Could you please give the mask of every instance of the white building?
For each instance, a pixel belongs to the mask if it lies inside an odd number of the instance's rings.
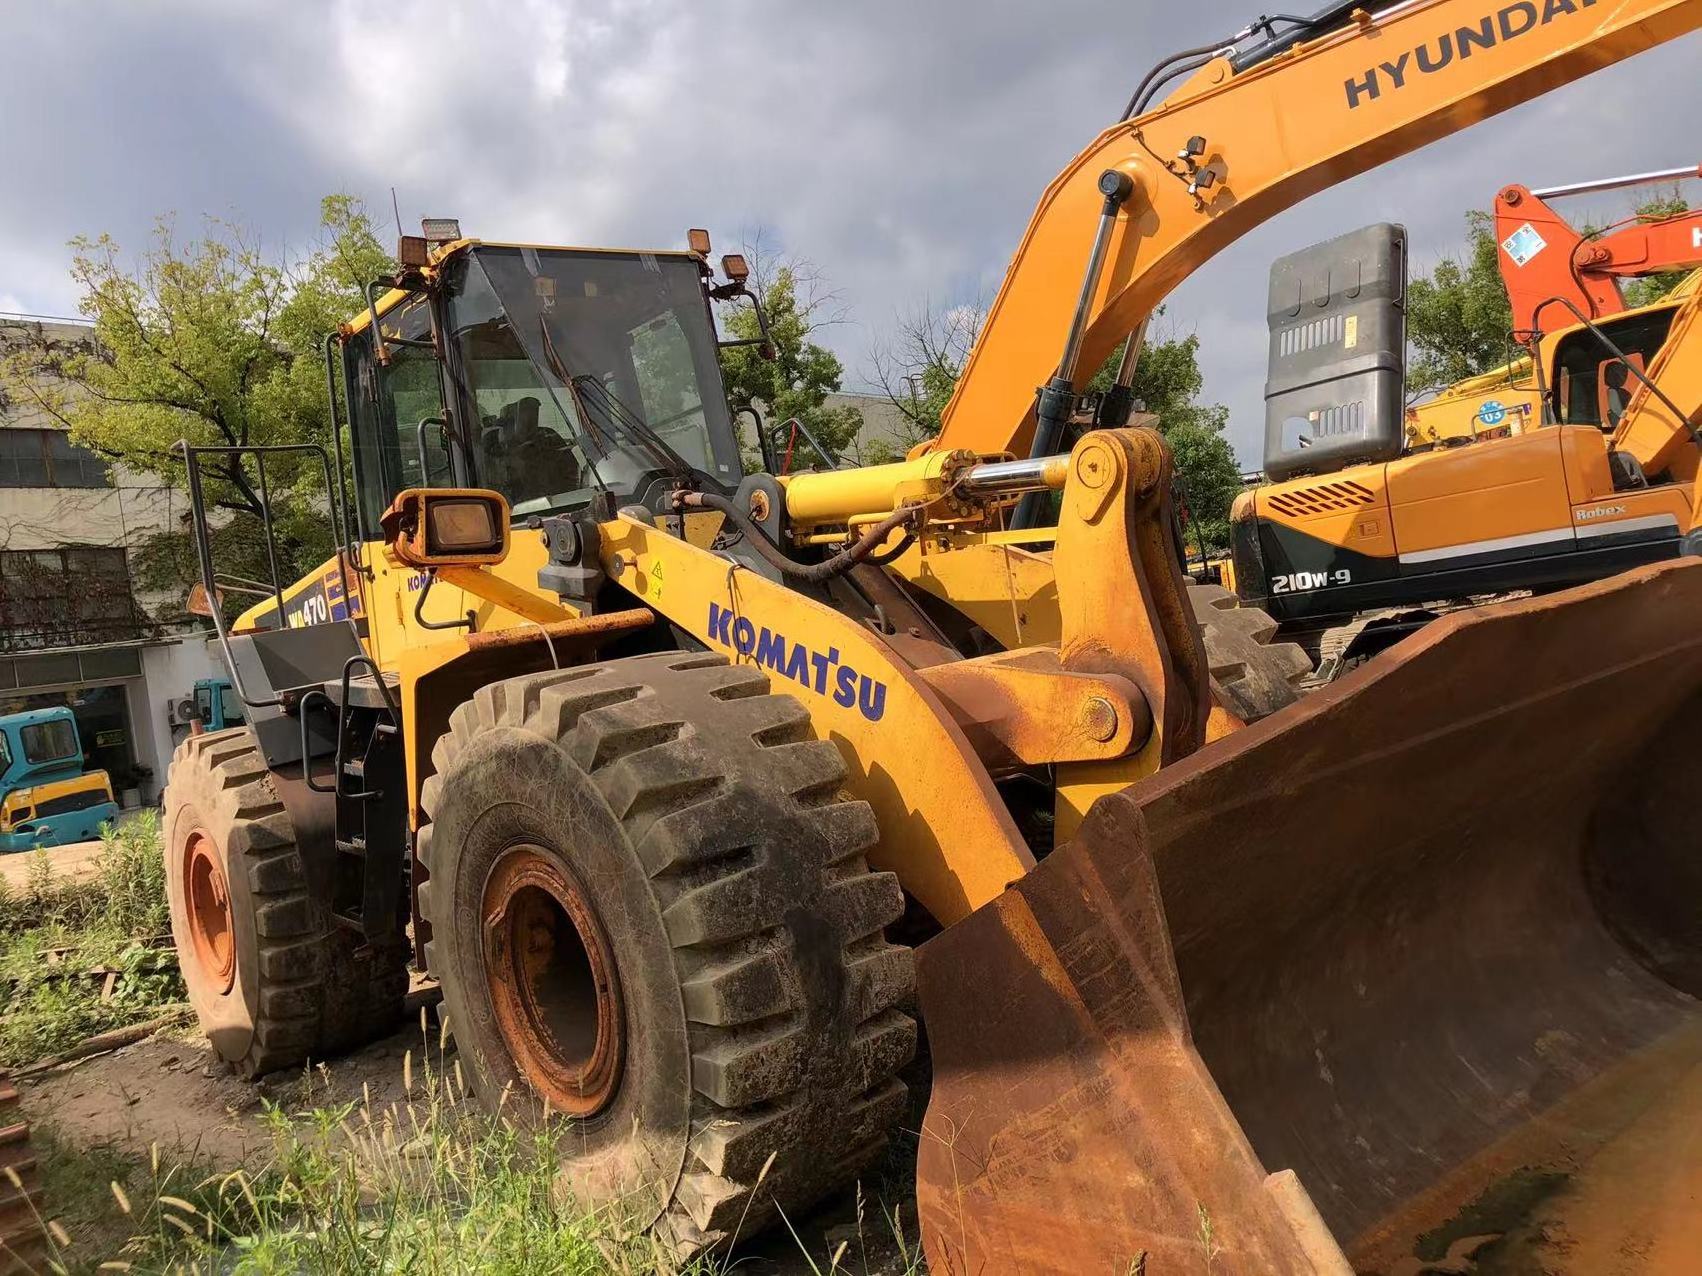
[[[156,798],[173,748],[172,707],[188,695],[197,679],[218,675],[202,634],[181,622],[181,597],[137,590],[129,555],[149,534],[181,524],[188,511],[186,497],[154,477],[129,471],[71,443],[61,424],[37,406],[15,397],[0,397],[0,714],[66,703],[76,713],[89,765],[109,771],[117,788],[136,788],[144,800]],[[88,339],[88,326],[72,322],[0,316],[0,352],[26,336],[74,342]]]

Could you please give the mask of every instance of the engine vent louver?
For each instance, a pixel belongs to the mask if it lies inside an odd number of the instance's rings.
[[[1377,498],[1372,490],[1352,481],[1337,481],[1296,489],[1289,489],[1268,495],[1266,499],[1271,508],[1280,513],[1293,517],[1300,517],[1342,511],[1375,504]]]

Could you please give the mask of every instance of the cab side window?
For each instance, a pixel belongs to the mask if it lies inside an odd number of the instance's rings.
[[[1612,401],[1605,405],[1600,391],[1602,367],[1608,361],[1618,361],[1596,333],[1584,328],[1563,338],[1555,352],[1552,394],[1556,419],[1560,424],[1589,425],[1612,429],[1618,421],[1603,419],[1603,406],[1612,410]],[[1669,308],[1628,317],[1600,325],[1601,332],[1631,359],[1639,370],[1650,366],[1667,339],[1677,308]],[[1640,384],[1628,372],[1623,401],[1617,403],[1621,412]]]
[[[455,483],[442,427],[428,422],[443,415],[439,365],[429,349],[410,345],[388,344],[388,364],[379,364],[370,335],[363,331],[345,343],[344,354],[359,510],[365,537],[375,537],[381,515],[398,492],[410,487],[451,486]],[[412,297],[380,315],[380,326],[387,336],[427,341],[431,335],[429,307],[425,297]]]

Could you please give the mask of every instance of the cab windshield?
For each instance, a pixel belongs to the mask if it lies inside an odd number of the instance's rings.
[[[1592,329],[1584,328],[1562,337],[1554,354],[1553,394],[1556,420],[1562,424],[1591,425],[1610,430],[1616,427],[1639,383],[1629,376],[1622,387],[1604,387],[1601,383],[1602,365],[1616,358]],[[1599,329],[1641,370],[1648,370],[1667,338],[1677,310],[1676,306],[1637,314],[1599,324]]]
[[[476,409],[472,438],[464,440],[479,485],[502,492],[518,515],[582,506],[602,489],[624,502],[638,498],[657,477],[699,475],[728,490],[740,479],[738,452],[722,387],[716,343],[696,262],[684,256],[480,246],[448,289],[447,316],[456,355],[452,374],[463,381],[461,399]]]

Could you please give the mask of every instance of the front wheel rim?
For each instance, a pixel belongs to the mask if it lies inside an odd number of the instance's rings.
[[[197,967],[220,995],[228,993],[234,982],[236,962],[233,921],[228,882],[221,858],[209,837],[198,831],[191,834],[185,846],[183,870],[187,919],[193,954]]]
[[[625,1059],[625,1025],[614,958],[593,906],[574,875],[540,847],[524,843],[505,852],[488,877],[482,899],[483,955],[488,987],[499,1031],[521,1074],[552,1109],[577,1118],[592,1117],[609,1106],[618,1087]]]

